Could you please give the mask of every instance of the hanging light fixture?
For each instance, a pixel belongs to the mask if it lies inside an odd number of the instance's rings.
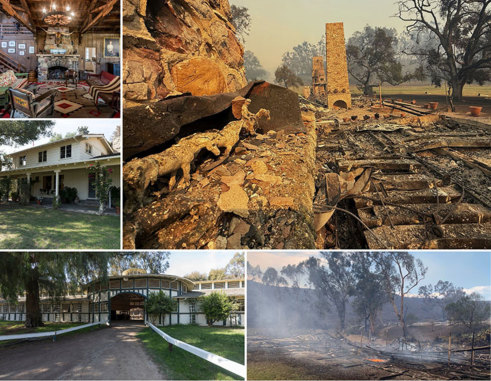
[[[61,0],[62,4],[59,8],[54,0],[51,0],[49,7],[49,10],[43,7],[42,11],[44,15],[43,20],[47,25],[52,26],[65,26],[69,24],[72,20],[75,14],[71,9],[71,7],[68,3],[67,5],[65,0]]]

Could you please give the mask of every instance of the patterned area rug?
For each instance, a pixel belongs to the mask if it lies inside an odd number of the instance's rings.
[[[65,87],[65,81],[49,81],[47,82],[37,82],[31,83],[25,87],[27,90],[32,91],[37,88],[37,94],[42,94],[51,89],[56,89],[57,93],[55,99],[55,110],[49,118],[119,118],[120,114],[104,103],[102,99],[99,99],[99,110],[95,105],[92,99],[88,93],[89,85],[84,81],[79,82],[76,88],[71,82]],[[4,109],[0,109],[0,118],[10,118],[10,112]]]

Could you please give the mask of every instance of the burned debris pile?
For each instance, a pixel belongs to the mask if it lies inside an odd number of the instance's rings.
[[[302,120],[297,95],[285,89],[259,81],[236,93],[218,96],[229,100],[228,106],[218,108],[210,101],[209,106],[218,113],[199,111],[203,118],[194,120],[188,124],[178,125],[172,138],[138,148],[139,154],[124,165],[125,187],[124,248],[179,248],[238,249],[244,247],[296,248],[300,247],[315,248],[312,203],[314,193],[315,137],[314,120]],[[172,160],[165,154],[177,149],[172,155],[176,157],[182,154],[192,142],[200,142],[186,160],[182,160],[170,170],[164,170]],[[160,107],[166,107],[165,102],[201,105],[208,102],[207,97],[183,96],[162,101]],[[240,138],[227,144],[216,144],[216,138],[235,125],[241,128]],[[249,119],[253,114],[256,121],[247,127],[237,110],[241,108],[233,100],[242,94],[247,100],[242,111]],[[152,128],[156,130],[154,137],[159,136],[157,120],[166,113],[151,113],[155,121]],[[177,119],[189,121],[196,114],[191,106],[188,115]],[[133,134],[132,141],[146,141]],[[217,122],[215,126],[210,126],[210,117]],[[131,133],[139,133],[136,127]]]
[[[373,111],[369,105],[361,109],[367,117],[351,119],[342,116],[361,110],[353,110],[322,115],[320,108],[316,106],[318,139],[317,154],[317,191],[314,203],[317,221],[322,220],[316,227],[318,248],[422,249],[491,248],[491,186],[489,161],[491,156],[491,139],[489,135],[489,126],[464,120],[459,121],[435,114],[406,117],[389,112]],[[349,194],[343,193],[343,185],[357,188]],[[304,109],[309,109],[313,106],[304,105]]]

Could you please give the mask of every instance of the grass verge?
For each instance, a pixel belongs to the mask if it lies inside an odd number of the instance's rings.
[[[174,347],[172,352],[169,351],[168,343],[148,327],[138,334],[146,349],[167,375],[169,379],[217,380],[229,380],[241,378],[182,349]],[[175,338],[202,349],[239,363],[244,364],[244,329],[238,328],[213,328],[190,325],[179,325],[170,327],[159,327],[166,333]]]
[[[55,331],[66,329],[86,324],[88,323],[65,323],[45,322],[43,327],[29,328],[24,327],[24,322],[0,321],[0,335],[9,335],[31,333],[37,333]],[[95,326],[87,327],[79,330],[66,333],[61,335],[57,335],[57,341],[64,337],[92,331],[106,326],[102,325],[97,325]],[[24,339],[20,340],[16,340],[0,341],[0,347],[4,346],[8,346],[23,342],[27,340],[40,340],[38,339]],[[46,337],[41,340],[52,340],[52,337]]]

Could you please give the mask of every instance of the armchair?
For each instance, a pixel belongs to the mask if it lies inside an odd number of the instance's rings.
[[[54,110],[54,102],[57,91],[54,89],[48,91],[40,95],[36,95],[32,92],[21,89],[14,89],[10,88],[9,90],[12,113],[12,118],[15,118],[17,113],[21,114],[21,117],[36,118],[44,117],[52,115]]]

